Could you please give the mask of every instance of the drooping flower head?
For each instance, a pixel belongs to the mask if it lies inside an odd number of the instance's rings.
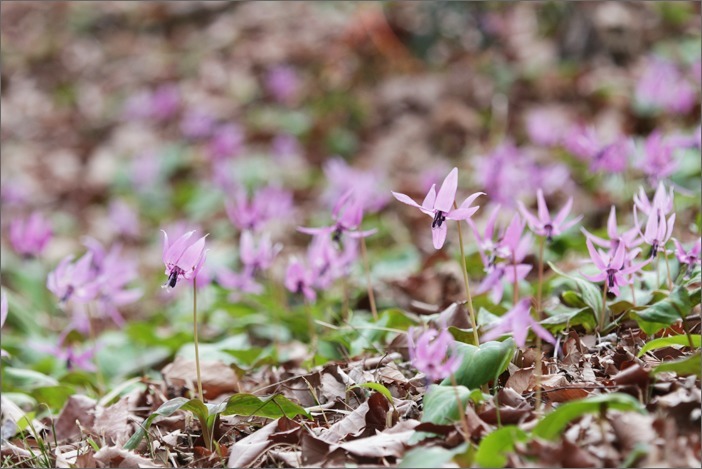
[[[498,323],[481,336],[481,342],[493,340],[505,334],[511,333],[515,341],[520,347],[524,347],[526,343],[527,333],[529,328],[543,340],[555,345],[555,338],[535,320],[531,315],[531,298],[523,298],[506,313],[501,318]]]
[[[67,256],[59,262],[58,266],[47,276],[47,288],[58,298],[60,303],[65,303],[70,300],[82,303],[88,302],[96,298],[100,287],[99,283],[95,277],[92,264],[93,260],[93,253],[89,251],[74,263],[72,255]]]
[[[681,264],[686,265],[687,269],[686,275],[689,276],[695,268],[695,264],[699,264],[702,263],[702,259],[699,257],[702,250],[702,241],[699,237],[695,243],[687,252],[677,239],[673,239],[676,249],[675,253],[678,260]]]
[[[638,162],[637,166],[644,172],[650,182],[655,185],[658,182],[671,176],[675,171],[677,167],[677,163],[673,158],[673,152],[674,148],[672,144],[664,139],[659,131],[655,131],[648,136],[644,143],[641,157]]]
[[[686,113],[694,108],[697,94],[691,81],[684,77],[678,67],[672,62],[661,57],[652,57],[647,62],[643,73],[637,84],[635,91],[636,100],[642,105],[676,114]]]
[[[635,226],[619,234],[616,216],[616,209],[614,205],[612,205],[608,219],[607,228],[607,233],[609,237],[609,241],[592,234],[584,228],[580,228],[584,235],[596,245],[614,250],[617,248],[620,243],[623,243],[628,250],[639,245],[644,241],[639,238],[639,227]]]
[[[455,350],[455,341],[452,335],[445,329],[438,331],[434,329],[428,329],[420,334],[415,344],[414,337],[417,334],[415,328],[410,328],[407,333],[409,355],[413,366],[419,371],[425,374],[430,381],[434,381],[446,378],[456,372],[461,363],[460,357]]]
[[[292,196],[288,191],[275,187],[269,186],[256,190],[249,198],[243,187],[236,190],[232,198],[227,200],[225,205],[227,214],[232,224],[240,230],[250,230],[254,232],[260,231],[268,222],[288,216],[292,210]]]
[[[19,254],[26,257],[34,257],[40,255],[52,237],[52,230],[49,221],[37,212],[35,212],[25,219],[13,219],[10,224],[9,231],[9,240],[14,250]]]
[[[363,207],[361,201],[354,197],[353,191],[349,191],[341,197],[332,210],[332,217],[335,222],[333,225],[319,228],[298,227],[298,231],[308,234],[315,235],[326,235],[331,234],[334,242],[341,243],[342,236],[347,236],[353,238],[360,238],[370,236],[378,231],[375,229],[360,231],[358,229],[362,223],[363,215]]]
[[[471,205],[476,198],[484,193],[480,192],[472,194],[456,209],[453,208],[457,189],[458,168],[454,168],[444,180],[441,187],[437,193],[433,185],[420,206],[407,195],[395,192],[391,192],[398,201],[417,208],[433,218],[431,226],[432,230],[432,238],[435,249],[440,249],[446,240],[447,230],[446,220],[467,220],[478,210],[479,206],[471,207]]]
[[[314,279],[312,272],[297,258],[292,258],[289,263],[286,272],[285,281],[284,283],[287,290],[293,293],[303,295],[307,301],[312,302],[316,301],[316,293],[313,287]]]
[[[639,187],[639,192],[635,194],[633,199],[635,205],[635,209],[639,210],[645,214],[650,216],[652,211],[660,211],[663,216],[670,214],[673,210],[674,203],[673,187],[671,186],[667,192],[663,182],[659,182],[658,186],[652,199],[649,200],[643,187]]]
[[[194,241],[192,237],[195,231],[191,231],[186,233],[172,243],[170,243],[166,232],[162,230],[164,237],[163,260],[166,267],[165,274],[169,277],[164,287],[174,288],[179,279],[191,279],[195,278],[205,262],[206,255],[205,242],[206,235]]]
[[[582,216],[577,217],[567,222],[565,221],[571,209],[573,200],[571,196],[556,216],[552,218],[547,207],[542,190],[538,188],[537,195],[538,216],[535,216],[529,212],[521,201],[518,201],[518,207],[520,211],[525,218],[530,228],[535,234],[546,237],[547,241],[551,242],[554,236],[557,236],[579,222]]]
[[[643,263],[635,264],[631,261],[640,251],[639,247],[628,253],[625,244],[621,243],[610,253],[603,252],[595,248],[589,237],[586,241],[591,260],[601,272],[593,276],[582,274],[589,280],[595,282],[606,281],[608,290],[619,297],[619,286],[628,286],[631,282],[630,276],[641,269],[650,262],[650,258]]]
[[[662,183],[661,182],[651,204],[641,191],[639,201],[635,199],[634,214],[635,224],[639,227],[638,216],[637,212],[639,208],[644,208],[648,216],[644,232],[639,231],[643,240],[651,247],[650,257],[655,258],[659,250],[664,250],[666,244],[672,236],[676,214],[672,213],[666,221],[666,215],[673,210],[673,198],[672,189],[668,196]]]

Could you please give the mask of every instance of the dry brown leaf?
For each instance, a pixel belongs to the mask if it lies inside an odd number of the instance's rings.
[[[278,419],[271,422],[242,439],[238,441],[229,448],[229,457],[227,467],[232,468],[236,468],[247,467],[260,456],[265,449],[270,445],[269,437],[277,431],[278,425]]]
[[[95,420],[92,428],[95,433],[106,440],[109,444],[120,445],[125,443],[130,438],[134,431],[133,427],[130,423],[131,415],[129,401],[129,396],[125,396],[114,404],[106,408],[98,407],[95,411]]]
[[[363,457],[400,457],[404,452],[404,446],[415,433],[414,428],[420,423],[415,420],[405,420],[390,428],[371,437],[358,439],[338,445],[341,448],[355,455]]]
[[[95,453],[94,458],[98,463],[98,467],[123,468],[143,468],[164,467],[154,463],[152,460],[145,458],[131,451],[113,446],[106,446]]]
[[[222,362],[201,362],[200,366],[203,391],[207,399],[211,400],[222,394],[238,392],[238,377],[231,367]],[[165,366],[162,370],[163,377],[167,384],[177,386],[189,386],[196,381],[196,374],[195,361],[178,356],[175,361]]]
[[[56,421],[55,426],[56,439],[60,441],[71,438],[80,434],[80,429],[76,424],[77,420],[84,428],[92,428],[95,418],[93,412],[96,406],[96,401],[84,395],[72,395],[67,401],[59,415]]]

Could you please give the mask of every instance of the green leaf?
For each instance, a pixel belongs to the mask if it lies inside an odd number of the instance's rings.
[[[421,447],[415,448],[407,452],[398,466],[398,468],[419,468],[417,469],[442,467],[447,463],[451,461],[457,454],[462,454],[468,449],[465,443],[449,450],[441,447]]]
[[[28,369],[24,369],[8,367],[3,370],[5,383],[3,384],[8,384],[19,389],[25,390],[59,385],[58,381],[55,379],[42,373]]]
[[[695,375],[699,377],[702,376],[702,356],[700,350],[693,355],[683,358],[662,363],[651,370],[653,375],[664,372],[673,372],[681,376]]]
[[[657,349],[668,346],[675,345],[690,346],[690,339],[684,334],[679,335],[664,337],[652,340],[645,344],[637,355],[639,357],[648,351]],[[694,347],[701,347],[701,336],[698,334],[691,334],[690,338]]]
[[[579,292],[583,302],[595,312],[596,317],[600,317],[603,308],[602,299],[602,292],[592,283],[586,280],[572,276],[561,271],[550,262],[547,262],[553,271],[568,279],[575,285]]]
[[[592,309],[588,307],[583,307],[585,308],[560,313],[549,317],[539,323],[544,326],[552,332],[555,333],[566,328],[579,325],[584,327],[586,330],[591,331],[595,329],[597,325],[597,319],[594,315]]]
[[[563,404],[553,411],[545,416],[541,420],[534,428],[532,434],[537,437],[543,438],[549,440],[554,439],[560,435],[565,427],[573,420],[582,416],[588,413],[599,413],[603,408],[624,411],[635,411],[641,413],[645,412],[644,407],[640,404],[638,400],[627,394],[619,393],[610,393],[573,401]]]
[[[691,304],[689,295],[686,288],[677,286],[668,297],[655,303],[643,311],[635,311],[631,313],[641,328],[646,334],[651,335],[687,316],[691,309]]]
[[[135,449],[141,440],[145,435],[154,419],[159,416],[167,417],[179,410],[190,410],[199,420],[207,420],[208,410],[206,406],[198,399],[190,399],[179,397],[168,401],[162,404],[155,412],[151,414],[128,441],[124,446],[124,449],[131,450]]]
[[[456,342],[456,351],[461,357],[461,363],[455,374],[457,384],[465,386],[470,389],[477,388],[486,383],[493,380],[505,370],[515,351],[515,344],[513,338],[509,338],[502,342],[494,341],[485,342],[478,347],[471,345]],[[441,384],[446,385],[452,384],[449,379],[445,379]]]
[[[392,406],[394,402],[393,397],[389,390],[383,384],[372,382],[367,382],[352,386],[348,388],[350,390],[356,388],[362,387],[374,390],[382,394],[388,401]]]
[[[475,460],[480,466],[488,468],[497,468],[504,467],[507,463],[507,453],[514,450],[516,443],[526,441],[528,437],[527,433],[517,427],[512,425],[508,425],[494,431],[483,438],[479,446],[475,456]]]
[[[298,415],[302,415],[308,418],[312,418],[305,409],[279,394],[263,399],[251,394],[236,394],[230,398],[227,402],[226,408],[221,413],[225,415],[258,416],[272,419],[276,419],[284,416],[291,419]]]
[[[451,386],[440,386],[432,385],[426,393],[423,400],[424,410],[421,421],[433,423],[439,425],[448,425],[460,421],[461,414],[457,404],[457,398],[456,394],[457,392],[464,410],[467,404],[470,399],[471,393],[466,387],[462,386],[455,387]]]

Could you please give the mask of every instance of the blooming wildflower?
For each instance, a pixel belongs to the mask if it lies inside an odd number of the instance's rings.
[[[263,285],[256,281],[253,270],[249,268],[245,268],[240,272],[235,272],[225,268],[221,268],[217,273],[217,281],[224,287],[235,291],[229,297],[233,302],[239,299],[238,292],[244,293],[257,294],[263,293],[264,289]]]
[[[427,378],[431,381],[447,378],[457,371],[460,366],[461,362],[460,356],[455,352],[455,341],[453,337],[446,329],[442,329],[440,332],[434,329],[429,329],[421,333],[415,344],[413,337],[415,334],[415,328],[410,328],[407,334],[410,359],[414,367],[419,371],[425,374]]]
[[[658,131],[650,134],[644,143],[643,156],[638,163],[638,166],[654,185],[659,181],[668,177],[674,173],[677,167],[677,162],[672,158],[673,147],[670,143],[666,142]]]
[[[6,294],[4,291],[0,291],[0,329],[3,327],[8,313],[8,303]],[[0,356],[7,356],[9,355],[4,349],[0,349]]]
[[[526,343],[527,333],[528,328],[531,328],[533,332],[543,340],[552,344],[556,342],[553,336],[532,317],[530,312],[531,308],[531,298],[522,298],[516,305],[500,318],[499,322],[482,335],[481,340],[483,342],[493,340],[507,333],[512,333],[515,341],[520,347],[524,347]]]
[[[232,124],[225,124],[218,127],[213,134],[207,148],[209,157],[213,160],[216,161],[235,156],[241,153],[244,141],[244,135],[242,130],[238,125]]]
[[[627,277],[639,270],[650,262],[650,258],[643,263],[627,265],[627,260],[631,260],[640,252],[639,248],[634,249],[628,254],[624,243],[619,244],[612,254],[605,253],[596,249],[588,237],[586,240],[587,247],[592,261],[601,272],[594,276],[584,275],[590,281],[595,282],[606,281],[608,290],[619,296],[619,287],[629,285],[631,282]]]
[[[180,123],[180,129],[185,137],[194,140],[206,138],[213,134],[216,124],[215,119],[210,115],[204,112],[195,110],[187,112]]]
[[[625,171],[627,167],[629,155],[632,154],[634,149],[631,138],[619,137],[612,142],[603,146],[590,157],[590,170],[594,172],[600,171],[608,173],[620,173]]]
[[[260,231],[267,222],[288,216],[289,217],[292,210],[292,196],[289,192],[279,188],[273,187],[265,187],[254,192],[249,199],[244,189],[240,189],[236,190],[232,199],[228,199],[225,203],[226,212],[232,224],[240,230],[250,230],[256,232]]]
[[[134,209],[128,204],[121,200],[113,200],[110,204],[108,210],[108,216],[112,225],[119,234],[134,238],[139,236],[140,232],[140,224],[138,215]]]
[[[43,217],[40,213],[36,212],[25,219],[15,219],[11,221],[9,229],[9,240],[14,250],[19,254],[26,257],[39,256],[52,236],[52,230],[49,221]]]
[[[645,214],[650,216],[651,212],[654,211],[660,210],[663,216],[670,214],[673,209],[673,203],[674,199],[672,185],[667,193],[662,181],[658,186],[652,200],[649,200],[642,186],[641,188],[640,186],[638,194],[635,194],[633,199],[635,205],[635,209],[641,210]]]
[[[95,278],[92,265],[93,259],[93,253],[89,251],[73,264],[73,255],[66,256],[58,265],[55,270],[48,274],[47,281],[47,288],[58,298],[61,303],[64,303],[71,299],[81,303],[89,302],[97,296],[100,285]]]
[[[517,263],[516,265],[503,262],[499,262],[485,269],[488,273],[481,283],[475,288],[475,293],[479,295],[490,291],[490,298],[493,303],[499,304],[503,297],[505,285],[513,285],[515,282],[515,275],[517,282],[524,280],[533,267],[529,264]]]
[[[573,198],[569,198],[565,205],[561,209],[556,216],[552,219],[548,210],[542,190],[538,189],[537,194],[538,216],[535,216],[529,212],[521,201],[518,201],[518,207],[523,216],[524,216],[532,231],[538,235],[545,236],[547,241],[551,242],[553,237],[559,235],[580,221],[582,215],[568,222],[564,222],[569,213],[572,206]]]
[[[521,194],[531,190],[530,185],[525,184],[535,180],[533,172],[534,168],[533,163],[527,154],[515,146],[511,141],[507,140],[498,146],[487,155],[475,157],[475,166],[473,174],[477,184],[481,187],[486,188],[487,194],[491,200],[507,206],[512,206],[514,202]]]
[[[269,70],[265,79],[265,85],[266,89],[277,102],[284,103],[290,103],[298,94],[300,86],[299,78],[295,70],[291,67],[283,65],[279,65]]]
[[[635,92],[636,100],[643,105],[664,110],[673,114],[686,113],[692,110],[696,102],[696,93],[694,85],[682,75],[679,69],[671,62],[660,57],[654,57],[648,60],[644,71],[636,86]]]
[[[314,280],[312,273],[300,260],[294,258],[290,260],[287,270],[284,283],[286,288],[292,293],[301,294],[310,302],[314,302],[316,299],[316,292],[312,287]]]
[[[250,231],[245,231],[241,234],[240,243],[240,258],[245,267],[253,273],[259,272],[268,269],[272,264],[274,259],[283,247],[279,243],[273,244],[271,241],[270,236],[266,233],[258,237],[256,242],[254,238],[254,234]]]
[[[164,287],[174,288],[179,279],[190,279],[195,278],[204,263],[206,256],[205,241],[206,235],[193,242],[191,238],[195,231],[191,231],[183,235],[171,244],[169,241],[167,233],[162,230],[164,237],[163,261],[166,266],[165,274],[168,275],[168,280]]]
[[[90,372],[96,372],[94,356],[97,349],[95,345],[86,347],[81,350],[75,344],[66,342],[66,338],[71,330],[67,329],[60,335],[56,344],[50,346],[45,343],[36,344],[35,347],[38,351],[50,354],[65,364],[66,368],[70,370],[78,369]]]
[[[567,117],[563,111],[558,108],[548,107],[534,108],[526,113],[526,131],[531,141],[535,144],[550,147],[559,144],[565,136],[570,128],[570,124]]]
[[[353,193],[349,191],[341,197],[332,210],[332,214],[335,224],[327,227],[315,228],[298,227],[298,231],[308,234],[317,235],[331,234],[334,242],[341,243],[342,234],[352,238],[360,238],[369,236],[377,232],[376,229],[361,231],[356,230],[362,222],[363,214],[363,207],[359,200],[353,197]]]
[[[313,237],[307,251],[307,263],[310,267],[314,286],[320,289],[328,289],[334,281],[344,275],[357,258],[357,242],[354,238],[345,241],[340,249],[332,240],[328,235],[318,235]]]
[[[331,206],[337,203],[340,197],[349,192],[354,193],[356,198],[361,204],[364,211],[375,212],[381,209],[388,203],[389,197],[385,188],[385,177],[376,170],[368,171],[349,166],[341,157],[330,158],[323,166],[325,176],[329,184],[323,195],[323,199]]]
[[[472,202],[479,196],[485,194],[481,192],[475,193],[465,199],[463,203],[456,209],[453,208],[457,187],[457,168],[454,168],[443,181],[442,185],[437,195],[434,185],[426,196],[421,206],[404,194],[392,192],[393,196],[400,202],[419,208],[424,213],[433,217],[432,226],[432,238],[435,249],[440,249],[444,244],[447,232],[446,220],[467,220],[477,211],[479,207],[471,207]]]
[[[580,228],[584,235],[595,244],[599,246],[615,250],[619,244],[622,243],[629,249],[637,246],[643,242],[643,240],[639,238],[639,227],[636,226],[624,232],[620,235],[618,232],[618,226],[616,218],[616,209],[614,205],[612,205],[608,219],[607,228],[607,233],[610,240],[606,240],[592,234],[584,228]]]
[[[700,264],[701,262],[700,253],[702,249],[702,242],[699,237],[693,245],[687,252],[677,239],[673,238],[673,241],[676,247],[675,253],[679,262],[687,266],[687,274],[689,275],[694,268],[695,264]]]
[[[666,220],[662,210],[658,208],[648,214],[648,219],[646,225],[645,230],[641,235],[644,241],[651,246],[650,258],[656,258],[658,251],[665,249],[665,245],[671,238],[673,231],[676,214],[674,213]],[[635,222],[638,227],[637,211],[635,206],[634,211]]]

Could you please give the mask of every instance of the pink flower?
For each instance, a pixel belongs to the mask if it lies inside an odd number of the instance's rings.
[[[636,226],[624,232],[620,235],[618,232],[618,227],[616,219],[616,209],[614,205],[612,205],[608,219],[607,228],[607,232],[610,239],[606,240],[592,234],[584,228],[580,228],[584,235],[595,244],[605,248],[616,249],[620,243],[623,243],[627,249],[635,247],[641,244],[643,240],[638,238],[639,231],[639,227]]]
[[[538,216],[534,216],[529,212],[521,201],[518,201],[518,207],[520,211],[525,218],[531,229],[535,234],[546,237],[547,241],[551,241],[553,237],[559,235],[580,221],[581,216],[567,222],[565,220],[569,213],[572,206],[573,198],[569,198],[565,205],[561,209],[553,219],[548,210],[542,190],[538,189],[537,194]]]
[[[207,148],[210,159],[217,161],[236,156],[240,154],[243,148],[244,140],[244,134],[242,129],[238,125],[232,124],[223,124],[214,131],[210,140]]]
[[[515,341],[520,347],[524,347],[526,343],[527,333],[529,328],[543,340],[555,345],[555,340],[553,336],[536,321],[532,317],[530,312],[531,308],[531,298],[524,298],[517,303],[512,309],[502,316],[498,323],[480,337],[482,342],[493,340],[507,333],[512,333]]]
[[[413,327],[407,332],[408,346],[411,362],[416,369],[425,374],[428,379],[432,381],[447,378],[457,371],[460,366],[461,362],[460,356],[455,352],[455,341],[452,335],[444,328],[440,332],[434,329],[428,329],[421,334],[415,343],[413,337],[416,331]]]
[[[691,273],[695,266],[695,264],[701,264],[700,254],[702,247],[702,241],[698,237],[695,243],[687,252],[677,239],[673,239],[676,249],[675,253],[679,262],[687,266],[687,276]]]
[[[297,96],[300,88],[300,83],[299,78],[294,68],[284,65],[280,65],[273,68],[268,71],[265,80],[265,85],[266,89],[276,101],[286,104],[290,104]]]
[[[76,262],[72,263],[73,255],[66,256],[58,265],[55,270],[48,274],[47,281],[47,288],[58,298],[61,303],[65,303],[70,299],[74,300],[80,303],[86,303],[96,298],[100,288],[100,284],[95,277],[92,264],[93,260],[93,253],[89,251],[85,254]]]
[[[586,239],[587,247],[592,261],[601,272],[594,276],[584,275],[584,277],[593,282],[607,281],[608,290],[619,296],[619,286],[626,286],[630,284],[630,276],[649,263],[651,259],[636,265],[630,262],[640,251],[639,247],[635,249],[628,254],[625,244],[621,242],[613,252],[613,254],[605,253],[596,249],[590,239]]]
[[[364,170],[350,166],[340,157],[329,158],[322,169],[329,184],[323,195],[325,202],[332,206],[346,193],[352,192],[361,205],[364,211],[375,212],[381,209],[387,205],[389,197],[385,188],[385,176],[377,170]]]
[[[286,287],[290,292],[303,295],[310,302],[314,302],[316,299],[316,293],[312,286],[314,282],[313,273],[299,260],[295,258],[290,260],[287,270],[284,283]]]
[[[209,137],[213,132],[216,125],[216,122],[214,118],[205,112],[195,110],[187,112],[183,118],[180,125],[180,129],[185,137],[194,140],[205,138]]]
[[[659,131],[655,131],[649,135],[644,144],[643,157],[638,161],[638,166],[653,184],[672,175],[677,168],[677,164],[672,155],[674,147],[669,143],[665,142]]]
[[[138,214],[129,204],[122,200],[114,200],[109,204],[108,216],[117,233],[129,237],[135,238],[139,236],[141,229]]]
[[[336,221],[334,225],[318,228],[314,228],[298,227],[298,231],[308,234],[315,235],[326,235],[331,234],[332,238],[336,243],[341,242],[342,234],[352,238],[360,238],[369,236],[377,232],[376,229],[361,231],[356,230],[361,226],[363,215],[363,207],[359,199],[355,198],[351,190],[342,196],[332,210],[332,218]]]
[[[657,256],[658,251],[665,249],[665,245],[671,238],[673,231],[676,214],[674,213],[666,220],[662,210],[658,209],[649,212],[645,230],[641,235],[644,241],[652,247],[650,257],[653,258]],[[639,224],[637,218],[637,212],[635,206],[634,211],[635,222],[638,227]]]
[[[282,189],[274,187],[265,187],[254,192],[251,197],[247,197],[246,191],[242,189],[236,191],[233,198],[226,201],[225,204],[227,214],[234,226],[241,230],[250,230],[256,232],[260,231],[264,226],[268,222],[288,216],[292,210],[292,194]]]
[[[269,235],[265,233],[255,238],[251,231],[245,231],[241,234],[240,243],[240,258],[243,265],[253,273],[260,272],[269,268],[277,255],[283,248],[279,243],[273,244]]]
[[[674,198],[672,185],[667,192],[662,182],[660,181],[653,198],[649,200],[642,186],[640,187],[638,193],[634,195],[633,201],[634,199],[635,208],[643,212],[644,214],[649,215],[653,212],[660,210],[663,215],[669,214],[673,209],[673,204]]]
[[[31,257],[40,255],[52,236],[52,230],[49,221],[43,217],[40,213],[35,212],[26,219],[15,219],[10,222],[9,235],[10,242],[14,250],[19,254],[26,257]]]
[[[570,127],[570,123],[564,112],[557,108],[551,107],[541,107],[532,109],[526,113],[526,129],[530,139],[535,144],[549,147],[554,146],[560,143],[567,133]]]
[[[393,196],[399,201],[420,209],[424,213],[433,217],[432,226],[432,238],[435,249],[440,249],[443,245],[446,239],[447,231],[446,220],[467,220],[477,211],[479,207],[471,207],[472,202],[479,196],[485,194],[481,192],[475,193],[465,199],[463,203],[456,209],[453,208],[457,189],[457,168],[455,168],[446,176],[437,195],[434,184],[426,196],[421,206],[404,194],[392,192]]]
[[[683,76],[675,64],[660,57],[653,57],[648,60],[646,67],[636,87],[635,94],[637,101],[645,106],[662,109],[670,113],[687,113],[694,108],[696,101],[696,90],[692,83]]]
[[[194,278],[202,267],[206,259],[205,239],[208,235],[203,236],[195,241],[191,239],[195,231],[187,232],[171,244],[169,241],[167,233],[162,230],[164,237],[163,260],[166,267],[165,274],[168,275],[168,280],[164,287],[169,287],[174,288],[179,279],[185,279],[189,280]]]

